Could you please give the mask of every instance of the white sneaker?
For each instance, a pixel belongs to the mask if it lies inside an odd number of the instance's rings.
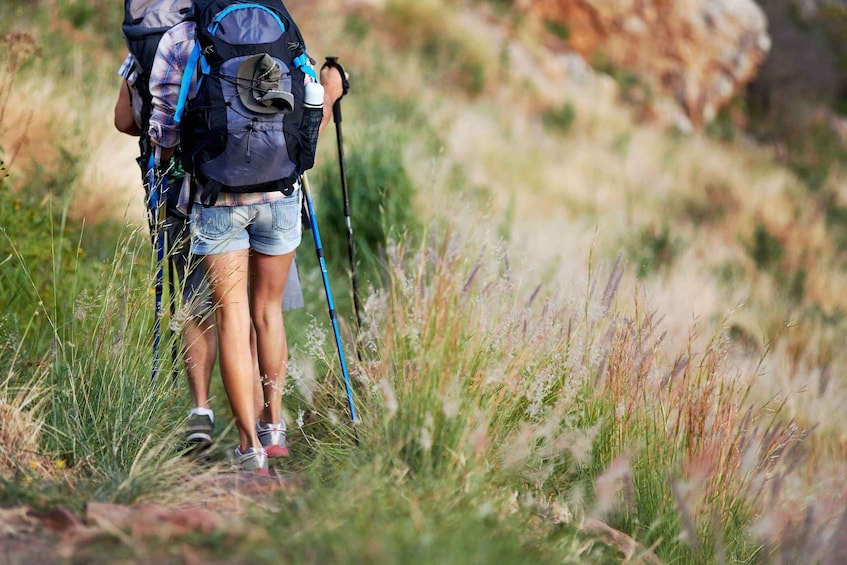
[[[258,437],[267,453],[268,457],[274,458],[279,457],[288,457],[289,453],[286,442],[286,427],[283,420],[278,424],[268,424],[262,427],[257,419],[256,429]]]
[[[240,470],[254,472],[261,475],[269,476],[268,463],[268,454],[264,448],[248,448],[246,452],[242,452],[239,445],[234,449],[235,461]]]

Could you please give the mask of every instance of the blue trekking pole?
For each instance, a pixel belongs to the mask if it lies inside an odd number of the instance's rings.
[[[155,385],[159,369],[159,349],[161,333],[163,282],[163,266],[165,255],[165,240],[161,209],[163,188],[167,181],[166,175],[157,176],[155,155],[151,153],[147,172],[149,190],[148,199],[148,220],[156,248],[157,262],[157,268],[155,282],[155,314],[153,344],[153,353],[151,379],[151,385]]]
[[[322,276],[323,284],[327,300],[330,320],[332,325],[339,360],[344,380],[350,414],[354,430],[356,444],[359,444],[357,428],[357,418],[350,380],[340,335],[336,312],[332,296],[325,258],[309,188],[309,183],[305,171],[301,177],[301,183],[304,196],[304,200],[311,230],[313,234],[314,242]]]

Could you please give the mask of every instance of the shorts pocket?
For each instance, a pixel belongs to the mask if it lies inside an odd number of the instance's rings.
[[[232,225],[231,208],[224,206],[213,206],[209,207],[196,207],[195,210],[197,212],[196,216],[199,220],[198,227],[201,236],[209,238],[218,238],[230,231]]]
[[[300,219],[300,193],[299,191],[294,194],[281,200],[272,202],[273,222],[273,229],[280,231],[288,231],[295,227]]]

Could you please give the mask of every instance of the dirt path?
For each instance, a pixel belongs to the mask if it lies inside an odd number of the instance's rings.
[[[118,560],[123,563],[223,563],[195,545],[179,542],[196,534],[210,536],[224,532],[229,539],[237,540],[247,533],[247,526],[241,519],[247,507],[254,503],[267,504],[268,496],[290,485],[292,479],[279,477],[268,478],[246,473],[227,473],[216,476],[209,485],[210,496],[198,504],[182,506],[170,506],[154,504],[123,505],[90,501],[82,515],[61,507],[41,510],[26,506],[0,508],[0,565],[20,565],[66,563],[109,563]]]

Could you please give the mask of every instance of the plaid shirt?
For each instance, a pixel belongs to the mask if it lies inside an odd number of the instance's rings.
[[[153,101],[153,108],[150,120],[149,131],[150,139],[157,145],[164,148],[175,147],[179,142],[180,124],[176,123],[174,118],[185,68],[196,41],[196,28],[194,22],[186,21],[175,26],[166,32],[160,41],[152,68],[149,86]],[[221,192],[214,206],[232,206],[267,203],[283,199],[284,195],[279,191],[259,193],[245,193],[241,194]],[[185,212],[190,196],[191,177],[187,174],[179,197],[179,208]],[[190,85],[188,94],[189,100],[197,95],[197,75],[195,69]],[[199,196],[202,190],[196,190],[195,203],[199,202]]]
[[[134,85],[137,77],[137,73],[135,65],[135,60],[132,54],[128,54],[118,71],[118,75],[125,79],[130,85]]]

